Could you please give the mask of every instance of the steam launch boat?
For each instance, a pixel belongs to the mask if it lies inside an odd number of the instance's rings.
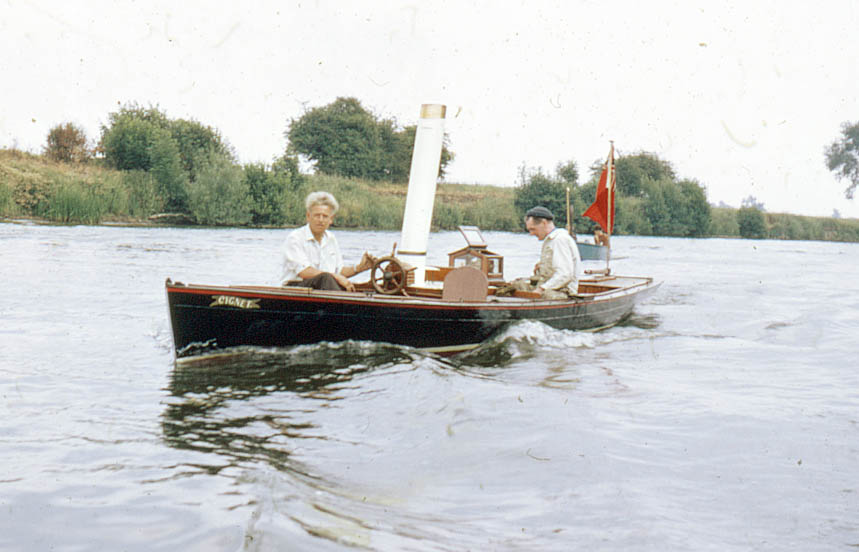
[[[445,105],[423,104],[415,141],[399,251],[376,260],[367,282],[356,284],[356,291],[327,291],[296,287],[189,285],[167,279],[166,288],[176,359],[239,346],[284,347],[305,344],[351,340],[367,340],[409,346],[441,354],[453,354],[471,349],[518,320],[536,320],[558,329],[591,330],[609,327],[630,316],[636,304],[654,292],[659,286],[652,278],[614,275],[609,268],[593,270],[579,283],[578,294],[562,300],[545,299],[532,292],[504,293],[503,256],[490,251],[478,227],[460,226],[467,246],[449,254],[448,267],[426,266],[426,252],[442,144]],[[598,186],[597,200],[585,214],[596,220],[610,236],[613,223],[614,162],[613,146]]]

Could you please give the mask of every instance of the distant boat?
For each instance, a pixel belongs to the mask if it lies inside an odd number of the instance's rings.
[[[165,284],[176,358],[241,346],[279,347],[349,340],[368,340],[410,346],[441,354],[452,354],[472,349],[518,320],[535,320],[559,329],[581,330],[606,328],[630,316],[636,304],[654,292],[659,286],[652,278],[611,275],[607,267],[597,276],[581,280],[576,295],[562,300],[545,299],[535,292],[512,291],[503,279],[503,256],[490,252],[478,227],[459,227],[468,246],[449,254],[449,267],[425,267],[426,248],[443,134],[436,125],[444,122],[425,118],[444,118],[444,106],[424,106],[417,132],[403,226],[402,248],[375,262],[368,282],[356,284],[356,291],[324,291],[298,287],[232,286],[184,284],[167,279]],[[578,244],[588,256],[592,248],[599,254],[597,246]],[[428,146],[425,133],[435,134],[436,140]]]
[[[582,261],[608,261],[608,256],[609,248],[605,246],[576,241],[580,256]]]

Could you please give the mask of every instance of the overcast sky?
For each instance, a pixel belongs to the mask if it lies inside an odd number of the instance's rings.
[[[710,202],[739,206],[743,198],[753,194],[769,211],[828,216],[836,209],[844,216],[859,217],[859,200],[844,199],[845,182],[838,182],[825,166],[824,147],[839,138],[842,122],[859,123],[859,3],[849,0],[812,2],[530,1],[463,2],[327,1],[276,2],[32,1],[0,0],[0,88],[0,146],[40,152],[50,127],[69,121],[81,126],[94,142],[109,114],[128,102],[157,106],[171,118],[191,118],[218,129],[244,162],[269,162],[284,152],[287,123],[310,107],[323,106],[342,96],[354,96],[378,116],[395,118],[403,125],[416,123],[422,102],[448,105],[446,126],[455,156],[446,181],[513,186],[522,163],[552,172],[559,163],[575,159],[585,180],[590,163],[605,157],[612,139],[621,155],[649,151],[672,164],[680,177],[696,179],[706,187]]]

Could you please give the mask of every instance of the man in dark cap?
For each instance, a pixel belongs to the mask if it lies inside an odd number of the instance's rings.
[[[565,229],[555,227],[553,214],[545,207],[537,206],[527,211],[524,220],[528,232],[543,242],[540,259],[535,268],[534,276],[527,278],[519,278],[513,282],[515,289],[523,291],[534,291],[540,293],[543,298],[552,299],[565,299],[578,293],[578,284],[582,263],[576,243]]]

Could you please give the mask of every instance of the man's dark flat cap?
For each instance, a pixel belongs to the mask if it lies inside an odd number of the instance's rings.
[[[526,216],[529,217],[537,217],[546,219],[553,220],[554,216],[547,208],[540,206],[536,206],[527,211]]]

